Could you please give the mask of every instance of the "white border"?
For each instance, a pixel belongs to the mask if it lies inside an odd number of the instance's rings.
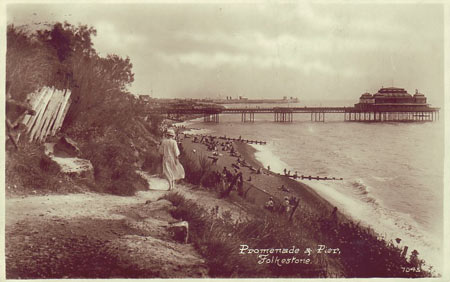
[[[435,1],[411,1],[403,0],[391,1],[383,0],[339,1],[335,0],[327,1],[321,1],[276,1],[274,2],[306,2],[339,3],[378,3],[399,3],[403,4],[412,3],[440,3],[444,5],[444,33],[445,37],[444,44],[444,87],[445,91],[444,98],[445,134],[444,186],[444,234],[443,238],[444,242],[444,257],[442,278],[429,279],[431,278],[419,279],[422,281],[450,281],[450,190],[450,173],[445,173],[450,171],[450,156],[448,142],[450,135],[450,116],[449,111],[450,105],[448,96],[450,92],[450,58],[449,54],[450,46],[450,2],[445,0]],[[5,75],[6,71],[5,67],[6,51],[6,4],[31,3],[68,3],[74,1],[62,0],[30,0],[26,1],[20,0],[16,1],[12,0],[0,0],[0,52],[1,56],[0,73],[0,99],[2,106],[0,110],[1,121],[0,130],[0,136],[1,144],[5,144]],[[0,281],[5,281],[5,187],[5,153],[3,148],[0,153],[1,159],[0,178],[2,185],[0,200]],[[171,3],[175,4],[180,3],[272,3],[275,1],[227,1],[210,0],[196,1],[171,0],[167,1],[159,0],[133,0],[129,1],[121,0],[103,0],[91,1],[81,0],[76,3]],[[351,280],[358,281],[416,281],[417,279],[389,278],[385,279],[378,278],[362,279],[359,278]],[[144,279],[97,279],[95,281],[141,281]],[[64,281],[90,281],[90,279],[64,279]],[[303,281],[320,281],[326,279],[300,279]],[[38,279],[36,280],[16,280],[19,281],[48,281],[46,280]],[[350,279],[333,279],[333,281],[345,281]],[[167,279],[151,279],[154,281],[167,281]],[[259,281],[262,279],[244,279],[248,281]],[[183,279],[183,281],[197,281],[197,279]],[[225,281],[230,279],[214,279],[217,281]],[[282,279],[285,280],[298,280],[296,279]]]

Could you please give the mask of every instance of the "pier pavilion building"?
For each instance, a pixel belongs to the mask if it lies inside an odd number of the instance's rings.
[[[353,121],[365,121],[369,120],[382,121],[405,121],[428,120],[434,120],[438,114],[438,109],[430,107],[424,94],[419,93],[417,89],[414,95],[409,94],[404,88],[392,87],[382,88],[375,94],[366,93],[362,94],[358,103],[354,105],[354,109],[350,111],[348,120]]]

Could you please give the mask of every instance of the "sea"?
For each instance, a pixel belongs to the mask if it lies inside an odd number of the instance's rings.
[[[381,236],[402,248],[408,245],[408,255],[415,249],[421,258],[438,273],[442,273],[443,254],[444,126],[443,119],[434,122],[408,123],[389,122],[380,123],[344,122],[343,114],[326,114],[326,122],[311,122],[311,114],[294,114],[294,121],[290,123],[274,123],[273,114],[255,114],[255,121],[251,123],[242,123],[240,114],[221,114],[219,123],[204,123],[202,118],[184,123],[193,133],[208,134],[253,140],[266,141],[268,145],[251,145],[257,150],[255,156],[266,168],[269,164],[272,171],[281,173],[285,168],[300,175],[342,178],[334,181],[299,180],[309,186],[345,214],[361,224],[370,227]],[[227,107],[260,107],[283,106],[293,107],[302,106],[349,106],[348,101],[329,101],[328,103],[314,102],[284,105],[256,104],[227,105]],[[399,245],[394,239],[401,239]]]

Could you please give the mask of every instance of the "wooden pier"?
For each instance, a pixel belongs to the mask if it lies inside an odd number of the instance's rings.
[[[241,122],[255,122],[255,114],[273,114],[274,118],[274,122],[286,123],[290,123],[294,121],[294,114],[309,114],[312,122],[326,122],[326,114],[343,114],[343,121],[350,122],[422,122],[439,120],[439,108],[425,107],[416,108],[395,106],[393,107],[385,107],[374,110],[364,110],[354,107],[283,107],[261,108],[208,108],[196,109],[182,108],[161,110],[160,114],[167,114],[167,118],[183,115],[203,115],[205,122],[219,123],[221,114],[241,114]]]
[[[439,120],[439,110],[434,111],[430,111],[410,112],[409,111],[403,112],[396,111],[394,112],[362,112],[354,111],[346,112],[344,116],[345,121],[370,122],[399,122],[430,121]]]

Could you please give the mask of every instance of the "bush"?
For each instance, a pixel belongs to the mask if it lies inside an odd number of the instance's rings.
[[[196,185],[200,185],[200,182],[204,173],[196,160],[186,154],[181,154],[179,159],[181,164],[183,165],[185,172],[185,180],[189,183]]]
[[[68,183],[68,179],[64,178],[60,172],[59,166],[47,156],[43,152],[44,150],[42,146],[35,144],[21,144],[19,151],[6,151],[5,166],[6,164],[5,175],[6,185],[9,187],[16,187],[15,190],[20,193],[30,191],[34,191],[37,193],[55,191],[67,191],[71,189],[72,183]]]
[[[144,160],[142,165],[142,169],[152,174],[161,173],[161,170],[162,158],[158,151],[156,147],[152,150],[147,151],[144,155]]]
[[[52,160],[51,158],[46,155],[42,155],[40,158],[39,164],[39,168],[44,172],[49,173],[56,175],[60,172],[60,169],[57,163]]]
[[[175,192],[171,192],[171,193],[166,194],[161,198],[160,198],[157,200],[164,199],[165,199],[169,201],[173,204],[173,206],[177,207],[183,204],[184,204],[186,199],[179,193]]]
[[[148,131],[151,133],[155,136],[161,137],[162,136],[161,127],[160,129],[163,118],[161,115],[156,114],[152,114],[147,117],[147,123],[146,123]]]
[[[198,155],[196,159],[191,156],[193,155],[183,154],[180,157],[180,161],[183,166],[185,170],[185,180],[190,183],[196,185],[201,185],[208,188],[215,188],[217,181],[217,176],[215,171],[211,167],[211,163],[206,156],[202,155]]]
[[[120,142],[120,137],[118,141],[107,138],[98,138],[100,139],[93,140],[82,148],[83,157],[90,160],[94,168],[94,176],[97,188],[97,191],[115,194],[118,195],[132,195],[137,191],[147,189],[147,182],[138,174],[136,172],[137,167],[133,164],[137,162],[137,158],[133,153],[133,149],[125,143]]]

